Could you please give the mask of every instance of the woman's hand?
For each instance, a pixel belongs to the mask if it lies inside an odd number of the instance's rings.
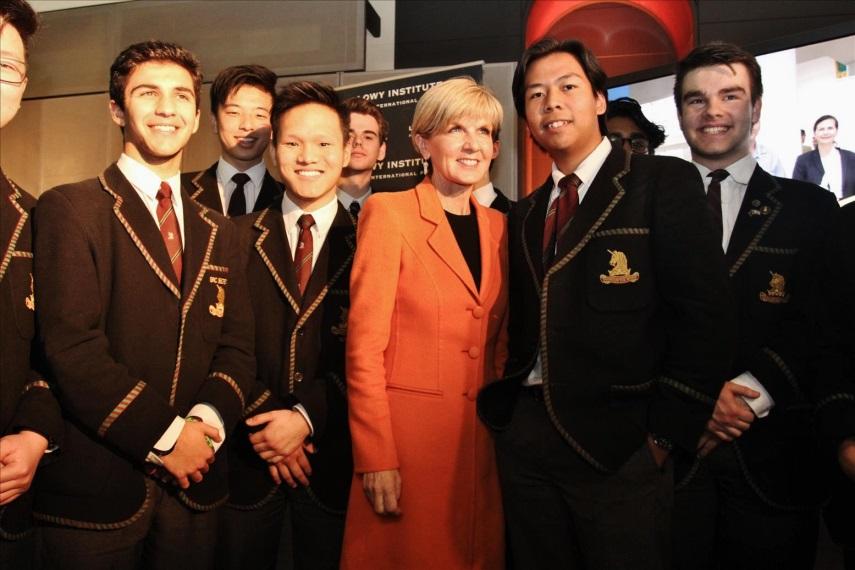
[[[364,473],[363,478],[363,489],[369,502],[377,514],[399,516],[401,512],[399,506],[402,484],[401,477],[398,469]]]

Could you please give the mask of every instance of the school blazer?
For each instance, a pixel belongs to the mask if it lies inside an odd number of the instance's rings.
[[[735,324],[720,249],[712,228],[700,179],[693,166],[676,158],[632,155],[614,147],[587,191],[570,226],[559,241],[554,262],[547,270],[542,263],[542,238],[552,179],[515,205],[509,217],[510,308],[509,359],[503,380],[487,386],[479,396],[479,413],[487,425],[498,430],[508,428],[521,384],[533,368],[538,350],[542,361],[544,399],[549,419],[568,445],[596,469],[606,472],[617,470],[651,433],[670,439],[674,444],[694,451],[734,354],[728,335]]]
[[[182,185],[189,188],[190,197],[202,205],[219,213],[225,213],[228,207],[223,205],[219,192],[217,178],[217,173],[218,160],[205,170],[182,175]],[[260,192],[253,207],[252,212],[259,212],[272,204],[275,198],[283,192],[283,185],[275,180],[269,172],[265,172]]]
[[[816,338],[810,333],[813,316],[809,307],[812,287],[825,276],[817,274],[823,236],[831,224],[837,205],[834,195],[812,184],[772,176],[757,165],[749,182],[725,256],[731,291],[737,307],[738,321],[734,335],[737,340],[737,354],[727,378],[733,378],[747,370],[753,374],[774,399],[775,405],[767,417],[755,419],[750,428],[731,444],[739,457],[744,477],[761,500],[775,508],[814,507],[826,492],[821,484],[812,395],[814,376],[810,371],[809,360]],[[685,474],[678,463],[677,482],[688,481],[693,471]]]
[[[177,414],[183,417],[195,403],[206,402],[218,410],[228,433],[242,415],[255,373],[252,317],[235,229],[225,217],[195,203],[182,188],[184,228],[183,281],[178,285],[159,229],[136,192],[114,163],[98,178],[59,187],[44,193],[36,218],[36,300],[42,340],[65,420],[66,444],[61,456],[39,473],[35,517],[45,522],[91,529],[116,529],[133,523],[150,500],[145,486],[146,456]],[[222,446],[204,480],[177,494],[189,509],[208,510],[226,501],[227,446]]]
[[[257,381],[248,402],[245,417],[276,409],[291,408],[299,402],[308,413],[314,429],[311,439],[317,452],[309,457],[312,468],[308,492],[327,509],[343,513],[346,508],[353,466],[347,415],[345,368],[344,364],[348,317],[350,272],[356,246],[356,222],[340,203],[329,232],[322,246],[304,295],[300,295],[296,274],[282,218],[280,198],[269,209],[236,219],[247,257],[246,271],[256,322]],[[259,458],[250,445],[246,427],[242,421],[232,441],[234,459],[230,476],[231,494],[230,505],[245,509],[261,507],[277,491],[265,462]]]
[[[31,219],[37,201],[0,172],[0,280],[0,379],[0,436],[27,430],[36,432],[47,438],[50,446],[62,446],[63,427],[59,408],[44,374],[44,363],[40,356],[39,346],[34,343],[36,306],[34,292],[32,230]],[[11,503],[0,507],[0,539],[13,540],[25,537],[31,529],[30,509],[33,491],[29,491]]]

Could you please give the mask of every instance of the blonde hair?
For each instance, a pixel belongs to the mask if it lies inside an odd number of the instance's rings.
[[[503,118],[502,106],[490,89],[475,82],[471,77],[461,76],[444,81],[431,87],[418,101],[414,114],[411,129],[411,141],[416,151],[421,152],[415,141],[415,134],[427,139],[451,123],[465,116],[483,117],[491,124],[493,141],[498,140]]]

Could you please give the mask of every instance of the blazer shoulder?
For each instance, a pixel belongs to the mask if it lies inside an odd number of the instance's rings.
[[[100,201],[113,202],[105,191],[99,178],[90,178],[83,180],[57,186],[48,190],[41,195],[40,201],[48,201],[60,196],[73,204],[93,202],[92,206],[96,204]]]

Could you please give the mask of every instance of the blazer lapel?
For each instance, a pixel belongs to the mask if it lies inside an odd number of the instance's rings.
[[[255,220],[254,227],[259,233],[255,243],[255,249],[267,268],[275,282],[295,313],[300,313],[300,297],[299,289],[290,252],[290,247],[285,230],[281,211],[277,208],[271,207],[262,212]]]
[[[527,263],[535,283],[536,291],[540,290],[544,273],[543,262],[543,235],[545,227],[545,221],[548,204],[553,185],[553,177],[549,176],[543,185],[536,190],[530,202],[528,211],[523,215],[522,224],[522,244]]]
[[[198,204],[189,199],[189,194],[182,192],[184,225],[183,264],[182,295],[187,305],[191,304],[194,297],[193,292],[197,287],[197,281],[203,276],[214,245],[219,228],[217,223],[207,217],[207,211],[200,208]]]
[[[629,172],[631,155],[616,147],[612,149],[587,191],[565,234],[559,238],[555,260],[547,273],[555,271],[571,260],[589,240],[591,236],[602,224],[626,192],[620,184],[620,179]]]
[[[302,300],[302,319],[307,318],[323,299],[330,288],[334,286],[353,257],[355,252],[356,228],[351,218],[339,202],[335,218],[319,253]]]
[[[262,186],[253,208],[253,211],[261,211],[274,203],[277,196],[281,194],[283,191],[278,182],[271,176],[269,172],[265,172],[263,179]]]
[[[419,204],[421,217],[435,226],[428,238],[428,244],[440,258],[456,275],[475,298],[479,297],[473,278],[450,226],[446,218],[435,189],[427,179],[417,185],[415,190]]]
[[[29,213],[19,203],[21,196],[20,192],[10,180],[0,170],[0,200],[3,200],[3,204],[0,208],[0,243],[3,248],[0,260],[0,281],[2,281],[16,248],[21,232],[29,217]]]
[[[213,209],[219,213],[224,214],[225,210],[220,197],[216,171],[219,162],[215,162],[207,169],[199,172],[191,181],[193,188],[190,190],[191,198],[208,208]]]
[[[783,205],[774,197],[779,189],[778,183],[757,164],[750,179],[731,235],[726,254],[726,260],[731,277],[743,265],[778,214]]]
[[[479,299],[484,298],[487,292],[487,288],[492,284],[490,278],[495,254],[498,249],[498,245],[499,237],[493,235],[492,228],[489,217],[487,213],[488,207],[483,206],[478,203],[473,194],[470,199],[471,207],[475,209],[478,226],[480,255],[481,261],[481,278],[477,294]]]
[[[114,163],[98,178],[103,188],[115,201],[113,208],[114,213],[152,270],[164,284],[179,299],[181,296],[165,244],[156,223],[135,190]]]

